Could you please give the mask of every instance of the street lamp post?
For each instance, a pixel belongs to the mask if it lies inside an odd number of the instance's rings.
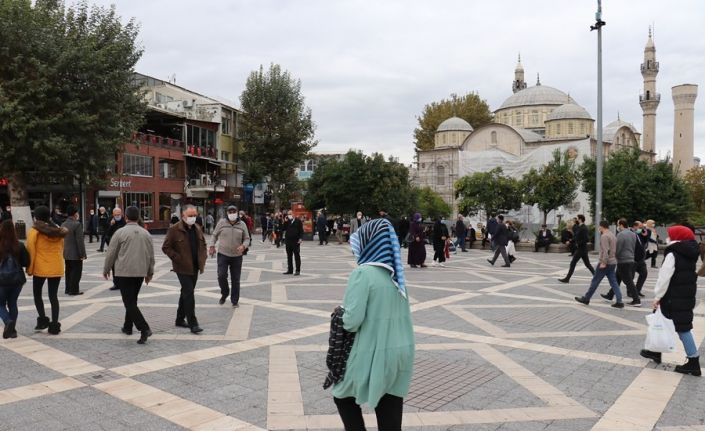
[[[600,232],[598,228],[602,215],[602,194],[603,168],[604,158],[603,154],[602,115],[602,27],[607,24],[602,20],[601,0],[597,0],[598,8],[595,15],[596,23],[590,27],[591,31],[597,30],[597,125],[596,173],[595,216],[594,222],[595,226],[595,241],[594,246],[596,251],[599,251]]]

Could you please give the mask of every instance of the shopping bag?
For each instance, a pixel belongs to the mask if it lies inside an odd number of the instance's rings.
[[[644,346],[645,349],[653,352],[670,353],[675,351],[677,336],[673,321],[665,317],[662,313],[660,308],[657,308],[655,312],[646,316],[648,327],[647,334]]]

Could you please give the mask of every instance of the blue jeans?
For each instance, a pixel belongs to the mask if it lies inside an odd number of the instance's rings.
[[[0,317],[6,325],[9,320],[16,321],[18,316],[17,300],[24,285],[21,285],[13,287],[6,286],[0,287]]]
[[[221,292],[221,297],[226,298],[230,294],[232,304],[238,304],[240,293],[240,282],[243,257],[241,256],[231,257],[218,253],[217,258],[217,276],[219,285]],[[228,273],[229,271],[232,285],[232,291],[230,291],[228,284]]]
[[[692,358],[699,357],[699,353],[692,334],[692,331],[687,331],[685,332],[677,332],[678,335],[683,344],[685,352],[688,358]]]
[[[609,282],[610,286],[616,297],[617,304],[622,302],[622,297],[620,289],[616,279],[616,270],[617,264],[609,265],[602,269],[599,264],[595,268],[595,272],[588,290],[584,297],[589,300],[593,295],[604,277],[606,276]]]
[[[456,246],[461,248],[461,250],[465,250],[466,248],[466,239],[465,234],[462,235],[457,237],[455,244]]]

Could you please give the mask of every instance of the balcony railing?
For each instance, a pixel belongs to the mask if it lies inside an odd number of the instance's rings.
[[[659,102],[660,102],[660,93],[655,93],[657,94],[650,94],[648,100],[645,94],[640,94],[639,97],[639,102],[641,103],[650,101]]]
[[[217,150],[213,147],[208,146],[204,147],[197,146],[191,145],[186,146],[186,153],[193,156],[209,158],[213,159],[217,159]]]
[[[132,142],[137,144],[159,146],[167,148],[181,149],[185,149],[185,143],[180,140],[156,135],[139,132],[135,132],[132,136]]]
[[[641,64],[641,72],[643,73],[648,70],[648,71],[652,71],[658,73],[659,69],[659,62],[653,62],[649,64]]]

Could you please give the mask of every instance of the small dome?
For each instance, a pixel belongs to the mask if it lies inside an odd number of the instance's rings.
[[[505,100],[498,110],[515,107],[534,105],[562,105],[568,103],[575,104],[576,102],[567,94],[562,91],[549,86],[541,85],[537,85],[517,92]]]
[[[547,117],[547,121],[553,120],[570,119],[592,119],[589,113],[582,107],[576,104],[570,103],[562,105],[552,111]]]
[[[639,134],[638,129],[632,124],[624,121],[620,119],[618,119],[608,124],[608,125],[603,128],[603,141],[608,142],[614,142],[614,138],[621,127],[626,127],[630,130],[635,134]]]
[[[468,122],[461,118],[457,117],[451,117],[440,124],[437,129],[437,132],[450,131],[465,131],[472,132],[473,130],[472,126]]]

